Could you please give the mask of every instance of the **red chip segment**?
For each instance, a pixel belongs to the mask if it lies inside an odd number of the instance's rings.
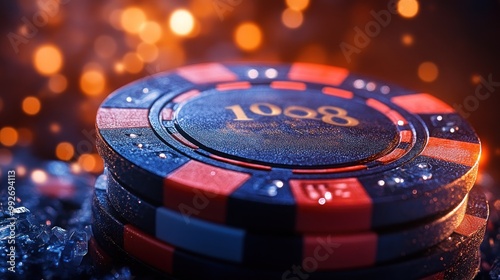
[[[448,162],[452,162],[472,167],[478,162],[479,157],[481,148],[480,149],[480,144],[444,139],[440,138],[430,137],[426,146],[421,154],[426,156],[443,160]]]
[[[304,232],[316,232],[328,230],[337,232],[368,229],[371,223],[372,205],[371,199],[359,181],[354,178],[348,178],[344,179],[318,180],[290,180],[290,186],[298,207],[297,212],[296,226],[297,230]]]
[[[323,93],[329,95],[338,97],[346,99],[352,99],[354,96],[353,92],[337,88],[329,87],[324,87],[322,90]]]
[[[172,209],[179,210],[182,205],[191,207],[195,209],[199,212],[199,216],[221,223],[225,221],[226,215],[226,204],[228,196],[234,192],[241,185],[250,178],[249,174],[224,169],[192,160],[187,163],[169,175],[164,181],[164,205]]]
[[[365,169],[368,167],[365,165],[356,165],[354,166],[340,167],[336,168],[318,169],[295,169],[291,171],[295,174],[320,174],[331,173],[350,172]]]
[[[178,75],[191,82],[196,84],[217,82],[221,82],[234,81],[238,79],[237,75],[223,65],[218,63],[209,63],[205,64],[201,64],[183,67],[177,70]]]
[[[231,159],[211,154],[210,157],[215,159],[237,165],[242,166],[248,167],[256,169],[265,170],[270,170],[273,169],[269,166],[262,165],[258,164],[249,163],[241,161]]]
[[[348,69],[336,67],[323,65],[304,63],[294,63],[291,67],[288,76],[292,80],[297,80],[322,84],[329,85],[338,86],[345,80],[349,73]]]
[[[341,235],[322,237],[304,237],[304,258],[302,265],[306,271],[312,264],[308,264],[310,261],[317,265],[318,269],[336,269],[341,268],[343,269],[373,265],[376,260],[378,239],[376,233],[368,232],[363,234],[349,235]]]
[[[416,114],[425,114],[454,113],[455,111],[448,105],[442,101],[433,96],[425,93],[416,94],[399,96],[391,98],[391,101],[402,108],[409,112]]]
[[[306,90],[306,85],[303,83],[298,82],[280,81],[275,81],[271,83],[270,87],[274,89],[282,89],[297,90],[302,91]]]
[[[400,148],[396,148],[388,154],[376,160],[385,164],[392,162],[402,157],[406,152],[406,150]]]
[[[366,104],[371,107],[380,112],[385,114],[386,113],[392,110],[388,106],[381,102],[377,100],[369,98],[369,99],[366,100]]]
[[[170,135],[179,142],[183,144],[188,147],[192,148],[193,149],[198,149],[198,146],[197,146],[189,141],[184,137],[180,134],[179,133],[175,133]]]
[[[174,99],[173,98],[173,102],[178,103],[180,103],[186,101],[199,95],[200,93],[200,91],[198,90],[191,90],[189,91],[188,91],[179,95]]]
[[[412,143],[413,141],[413,134],[411,130],[405,130],[400,132],[400,142],[405,143]]]
[[[131,225],[125,225],[124,228],[123,239],[124,249],[133,256],[148,263],[150,265],[163,271],[171,274],[173,271],[172,263],[173,265],[174,253],[175,249],[161,242],[155,238],[141,232]]]
[[[251,87],[251,84],[248,82],[236,82],[232,83],[229,83],[219,84],[216,86],[217,90],[222,91],[232,90],[239,89],[247,89]]]
[[[397,112],[393,110],[389,107],[383,103],[377,100],[373,99],[369,98],[371,99],[367,99],[366,104],[376,110],[384,114],[390,119],[392,120],[394,124],[399,125],[403,125],[407,124],[407,120],[403,117]]]
[[[134,128],[149,127],[148,114],[148,109],[120,108],[99,108],[97,115],[97,126],[99,129],[114,128]]]
[[[407,120],[403,117],[397,112],[395,110],[391,110],[388,112],[386,112],[386,116],[393,121],[394,124],[399,125],[405,125],[407,124]]]
[[[173,110],[169,108],[164,108],[161,112],[162,120],[167,121],[172,120],[173,118]]]

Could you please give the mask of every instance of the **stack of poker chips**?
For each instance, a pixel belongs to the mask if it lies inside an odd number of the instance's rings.
[[[97,181],[93,203],[95,255],[104,261],[107,256],[130,265],[138,276],[149,274],[176,279],[421,279],[473,279],[479,265],[479,245],[483,239],[488,213],[486,199],[479,189],[473,189],[480,155],[480,143],[474,131],[451,107],[429,94],[416,92],[350,73],[345,69],[329,66],[300,63],[288,64],[229,64],[210,63],[188,66],[146,78],[117,90],[102,103],[97,116],[97,147],[108,168]]]

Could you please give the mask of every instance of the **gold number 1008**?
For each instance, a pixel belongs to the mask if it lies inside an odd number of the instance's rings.
[[[271,103],[254,103],[248,108],[253,114],[264,116],[277,116],[283,114],[287,117],[301,119],[311,119],[320,120],[325,123],[340,126],[355,126],[359,124],[359,121],[355,118],[348,116],[348,112],[341,108],[333,106],[322,106],[314,110],[310,108],[301,106],[289,106],[283,109]],[[240,105],[232,105],[224,108],[232,111],[235,116],[235,121],[249,121],[254,120],[248,116]]]

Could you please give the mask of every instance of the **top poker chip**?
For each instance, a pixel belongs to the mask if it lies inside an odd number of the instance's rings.
[[[473,130],[451,107],[429,94],[416,92],[349,73],[346,69],[328,66],[300,63],[290,64],[226,64],[210,63],[183,67],[168,73],[161,73],[118,89],[104,101],[97,114],[98,149],[113,174],[131,191],[151,202],[181,212],[188,223],[190,216],[257,231],[276,232],[341,232],[371,230],[421,219],[452,209],[462,201],[475,182],[480,152],[480,142]]]

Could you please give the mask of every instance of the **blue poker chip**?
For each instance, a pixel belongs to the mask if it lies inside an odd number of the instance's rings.
[[[303,262],[292,266],[288,269],[263,269],[219,261],[188,252],[183,249],[161,241],[125,221],[115,209],[111,206],[105,189],[96,188],[93,206],[94,219],[99,222],[94,225],[94,233],[97,241],[107,247],[115,256],[119,257],[124,254],[136,261],[144,263],[145,267],[157,269],[170,276],[181,279],[292,279],[306,275],[311,279],[398,279],[402,277],[406,279],[448,279],[470,279],[476,274],[479,262],[478,249],[485,231],[488,214],[488,206],[483,193],[478,189],[474,189],[470,192],[466,213],[462,222],[450,236],[435,246],[419,254],[400,258],[396,261],[381,265],[351,270],[340,270],[318,271],[317,266],[320,259],[306,258]],[[106,184],[105,179],[101,177],[98,182],[102,186]]]
[[[183,67],[167,73],[161,73],[118,89],[103,102],[97,114],[97,148],[112,173],[138,195],[155,205],[162,205],[187,217],[194,217],[229,226],[269,233],[338,233],[378,230],[391,226],[420,220],[449,211],[461,203],[475,182],[480,152],[480,142],[472,128],[451,107],[429,94],[412,91],[349,73],[347,69],[306,63],[280,64],[229,64],[209,63]]]
[[[108,196],[110,203],[125,220],[139,229],[167,243],[192,252],[226,261],[245,264],[253,267],[286,268],[305,259],[314,257],[319,252],[337,251],[318,265],[317,270],[343,269],[369,266],[407,256],[426,249],[438,243],[450,235],[460,224],[464,217],[467,204],[467,197],[453,210],[441,216],[424,221],[418,224],[404,225],[390,231],[378,232],[364,232],[345,234],[323,234],[283,235],[252,233],[240,228],[230,227],[195,218],[186,219],[180,213],[161,206],[156,207],[141,199],[124,188],[113,176],[108,175]]]

